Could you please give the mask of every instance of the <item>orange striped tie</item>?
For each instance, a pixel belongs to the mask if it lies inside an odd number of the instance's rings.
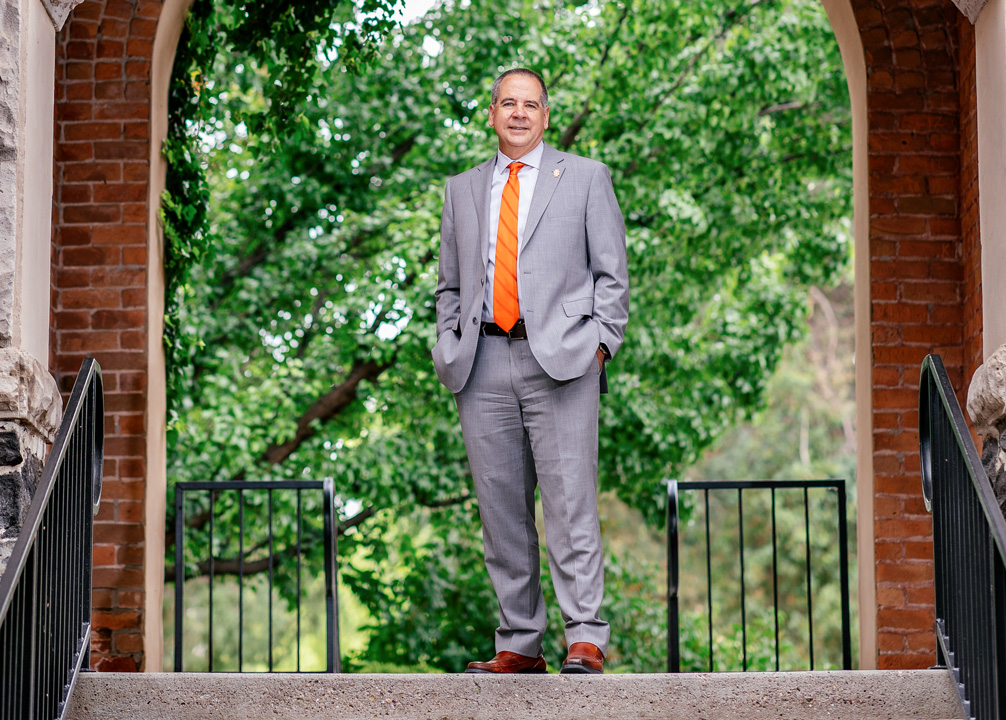
[[[525,165],[517,162],[509,164],[509,177],[503,189],[496,246],[493,300],[494,321],[503,330],[508,331],[514,326],[519,318],[519,309],[516,267],[518,239],[517,235],[519,192],[519,181],[516,173]]]

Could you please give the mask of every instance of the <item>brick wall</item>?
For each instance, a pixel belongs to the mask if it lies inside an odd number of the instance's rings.
[[[976,369],[983,361],[983,329],[981,267],[981,246],[979,213],[977,114],[977,98],[975,56],[975,30],[971,23],[962,20],[959,24],[959,34],[961,166],[960,179],[960,212],[962,237],[963,305],[963,366],[965,386],[969,383]]]
[[[103,369],[106,417],[106,454],[101,504],[94,531],[92,666],[102,670],[136,670],[142,666],[145,441],[147,309],[147,199],[149,154],[150,60],[160,3],[152,0],[89,0],[76,8],[57,39],[55,155],[55,201],[52,285],[52,367],[64,393],[68,393],[84,356],[95,356]]]
[[[948,0],[853,1],[868,67],[870,210],[870,247],[872,282],[874,496],[879,668],[925,668],[935,663],[931,518],[924,507],[920,482],[917,403],[920,363],[928,352],[941,353],[955,388],[963,387],[963,267],[958,199],[960,191],[960,100],[957,72],[958,11]]]

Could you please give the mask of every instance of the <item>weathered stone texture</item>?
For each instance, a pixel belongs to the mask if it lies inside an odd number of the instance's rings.
[[[982,461],[1001,509],[1006,516],[1006,344],[997,350],[975,373],[968,391],[967,410],[983,442]]]
[[[16,257],[17,199],[17,165],[20,71],[20,25],[21,17],[18,0],[0,0],[0,348],[11,345],[14,290],[14,274]]]
[[[70,13],[79,4],[84,0],[41,0],[42,4],[50,17],[57,32],[61,30]]]
[[[10,466],[20,464],[24,459],[21,451],[19,438],[17,433],[12,431],[0,432],[0,466]]]
[[[43,364],[29,354],[15,348],[0,349],[0,575],[4,570],[26,516],[41,473],[47,444],[53,440],[62,416],[62,401],[55,381]]]
[[[33,430],[26,430],[12,422],[0,422],[0,434],[12,436],[23,449],[23,460],[16,464],[0,467],[0,576],[4,573],[19,533],[24,523],[42,471],[43,459],[41,455],[26,451],[27,446],[39,446]],[[44,453],[44,444],[40,447]]]
[[[14,420],[25,426],[33,428],[39,436],[39,442],[52,442],[62,417],[62,402],[56,382],[42,363],[29,354],[17,348],[0,348],[0,420]]]
[[[953,0],[954,3],[963,14],[969,19],[973,25],[976,21],[981,11],[989,0]]]

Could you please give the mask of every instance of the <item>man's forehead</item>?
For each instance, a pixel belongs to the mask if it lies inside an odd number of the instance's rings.
[[[536,79],[530,76],[518,75],[513,75],[504,79],[500,86],[500,101],[507,100],[521,100],[519,99],[538,101],[542,92],[542,88]]]

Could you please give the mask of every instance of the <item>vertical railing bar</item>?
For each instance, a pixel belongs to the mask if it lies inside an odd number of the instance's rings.
[[[740,595],[741,607],[742,649],[742,667],[743,671],[747,671],[748,663],[746,621],[746,594],[744,525],[743,502],[743,488],[737,488],[739,532],[740,570],[741,593]]]
[[[668,625],[668,672],[673,673],[680,672],[680,630],[678,584],[679,578],[678,499],[677,480],[668,480],[667,511],[667,571]]]
[[[965,552],[958,556],[963,559],[964,581],[962,585],[961,605],[963,614],[959,629],[961,662],[959,664],[964,682],[968,700],[974,701],[975,688],[972,682],[973,667],[970,661],[973,647],[972,620],[972,606],[973,599],[971,591],[974,587],[973,559],[969,553]],[[965,486],[960,481],[955,464],[950,464],[949,469],[953,484],[961,498],[961,527],[963,531],[961,539],[965,549],[970,549],[972,539],[968,531],[973,508],[969,502]],[[947,442],[948,458],[950,446]]]
[[[244,608],[244,537],[245,533],[244,502],[244,488],[239,488],[238,492],[239,502],[239,541],[238,564],[239,585],[238,589],[239,611],[238,646],[238,673],[243,672]]]
[[[707,488],[704,492],[706,549],[707,590],[708,614],[708,631],[709,653],[709,662],[710,672],[714,672],[713,621],[713,602],[712,587],[711,554],[710,514],[709,497],[709,491]]]
[[[46,710],[44,702],[45,691],[48,684],[48,670],[45,659],[51,652],[51,637],[50,614],[46,611],[47,601],[51,598],[50,591],[51,576],[43,571],[47,566],[48,536],[47,529],[51,516],[52,500],[43,514],[43,519],[36,542],[36,560],[38,576],[38,590],[35,601],[39,630],[35,659],[36,669],[36,678],[33,695],[35,696],[35,712],[39,715],[44,715]]]
[[[209,672],[214,672],[214,586],[215,564],[214,542],[215,518],[215,492],[209,491],[209,541],[208,546],[209,558],[208,615],[208,664]]]
[[[296,537],[296,591],[297,595],[296,610],[297,644],[296,652],[297,654],[297,672],[301,672],[301,634],[302,630],[301,621],[301,573],[302,569],[301,554],[302,524],[302,491],[298,488],[296,492],[297,496]]]
[[[777,539],[776,514],[776,495],[775,488],[771,487],[771,515],[772,537],[772,567],[773,589],[774,620],[775,634],[775,669],[778,673],[780,666],[779,612],[778,591]]]
[[[845,481],[840,481],[837,486],[839,511],[840,592],[841,598],[841,614],[843,661],[843,669],[852,670],[851,613],[849,591],[849,559],[847,509],[847,498]]]
[[[327,641],[327,657],[326,668],[328,672],[341,673],[341,649],[339,629],[338,588],[338,556],[337,543],[338,529],[335,511],[335,500],[334,481],[327,477],[323,482],[322,492],[323,496],[323,531],[325,555]]]
[[[274,668],[273,645],[273,599],[274,577],[274,545],[273,522],[273,491],[271,487],[268,491],[268,611],[269,615],[268,622],[268,666],[269,672],[273,672]]]
[[[994,666],[993,685],[996,694],[993,706],[996,717],[1002,718],[1006,716],[1006,567],[993,546],[992,551],[992,558],[994,565],[994,606],[993,610],[994,624],[993,634],[994,640],[994,646],[991,659]]]
[[[809,495],[808,488],[804,486],[803,491],[805,530],[805,556],[806,580],[809,658],[811,671],[815,670],[814,645],[813,620],[812,583],[811,544],[809,514]]]
[[[183,652],[184,592],[185,571],[184,560],[184,487],[176,483],[175,490],[175,606],[174,610],[175,618],[175,653],[174,664],[175,672],[183,672],[182,656]]]
[[[36,658],[38,650],[38,639],[37,630],[38,620],[37,597],[39,589],[38,542],[36,538],[35,546],[31,553],[30,563],[32,568],[31,589],[31,601],[29,605],[32,619],[30,626],[29,656],[27,659],[29,669],[27,718],[35,717],[36,709],[37,679],[36,672]]]

